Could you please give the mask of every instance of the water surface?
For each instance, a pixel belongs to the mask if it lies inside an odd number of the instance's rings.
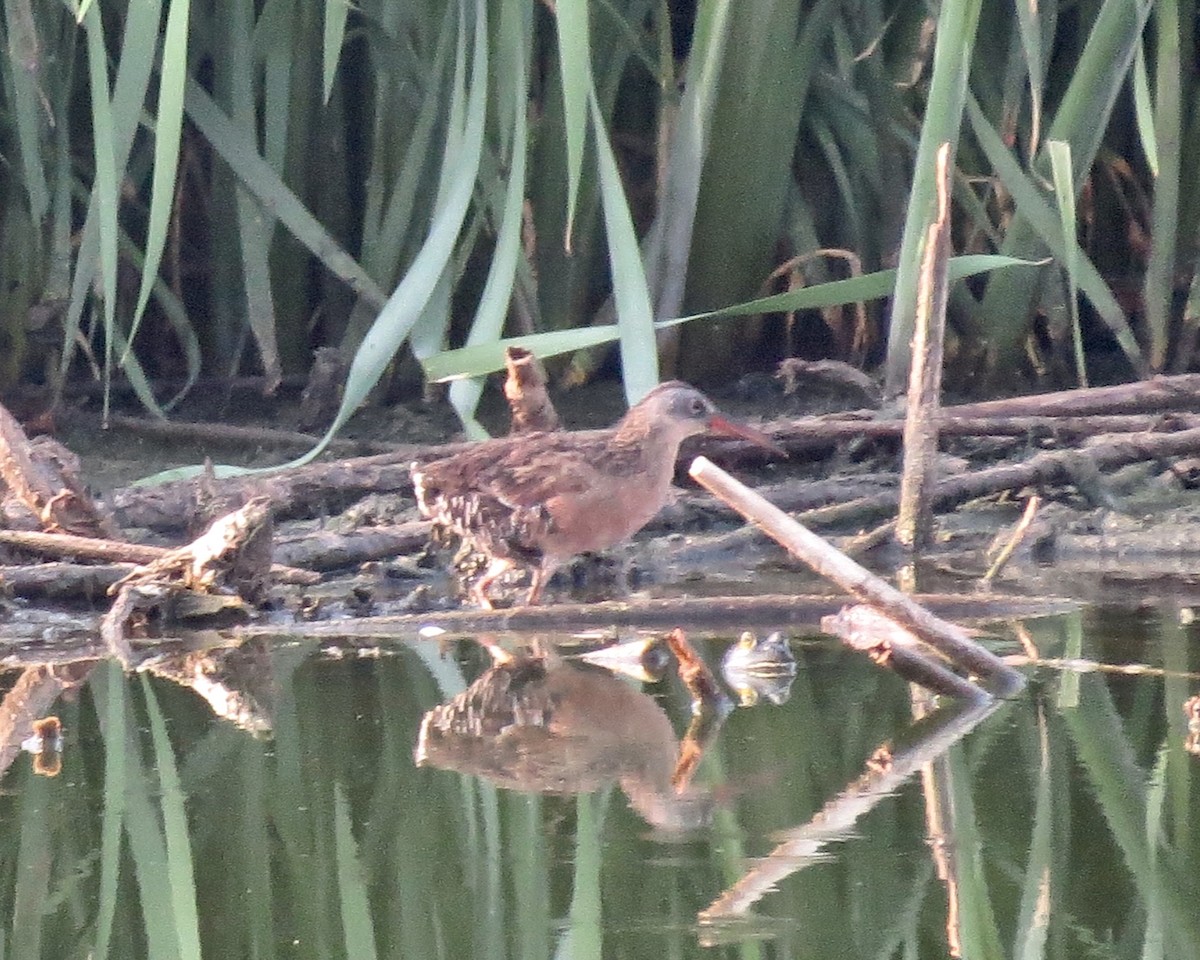
[[[1200,957],[1196,769],[1182,704],[1198,690],[1195,630],[1166,606],[1135,613],[1108,609],[1023,624],[1024,644],[1073,664],[1031,667],[1029,689],[985,716],[950,708],[916,723],[908,685],[828,640],[793,638],[800,668],[787,701],[735,708],[720,725],[695,728],[688,694],[674,675],[652,684],[530,669],[507,677],[500,694],[479,694],[422,722],[488,670],[488,658],[469,641],[448,647],[405,637],[377,646],[280,639],[127,677],[102,663],[47,706],[64,720],[65,744],[58,776],[38,775],[26,754],[11,760],[0,795],[0,890],[4,957],[408,958],[689,957]],[[1111,674],[1086,668],[1090,662],[1146,666],[1150,671]],[[714,666],[728,639],[697,641]],[[975,725],[950,746],[955,722]],[[1002,652],[1022,649],[1010,628]],[[218,717],[199,689],[235,719]]]

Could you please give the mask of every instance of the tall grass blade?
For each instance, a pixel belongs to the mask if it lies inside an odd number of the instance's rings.
[[[282,173],[285,165],[288,132],[291,119],[289,107],[294,66],[294,37],[296,25],[291,6],[291,0],[269,0],[262,7],[256,23],[253,41],[256,60],[261,59],[263,67],[262,95],[263,155],[277,173]]]
[[[170,0],[162,48],[158,103],[154,129],[155,135],[154,166],[149,217],[141,281],[128,339],[133,341],[150,298],[166,243],[168,226],[173,212],[183,118],[183,93],[187,72],[188,32],[190,0]]]
[[[1059,213],[1060,225],[1064,241],[1064,265],[1067,281],[1067,299],[1070,315],[1073,347],[1078,385],[1086,388],[1088,384],[1078,306],[1077,244],[1073,240],[1076,222],[1075,192],[1072,179],[1071,146],[1063,141],[1047,141],[1046,148],[1050,160],[1055,200]]]
[[[1051,875],[1054,808],[1053,802],[1051,756],[1045,717],[1039,711],[1037,721],[1039,756],[1032,832],[1016,929],[1014,956],[1015,960],[1042,960],[1046,955],[1046,945],[1051,905]]]
[[[1159,166],[1155,128],[1153,100],[1150,92],[1144,41],[1139,41],[1135,55],[1133,70],[1132,89],[1136,128],[1147,166],[1152,176],[1157,178]]]
[[[551,873],[542,817],[543,804],[540,795],[532,794],[523,796],[509,793],[504,798],[511,835],[521,838],[520,842],[509,845],[504,861],[508,863],[514,889],[521,891],[518,910],[513,927],[513,956],[518,960],[547,956],[549,951],[549,932],[552,928],[550,908],[549,877]]]
[[[576,841],[572,893],[566,928],[554,951],[555,960],[598,960],[602,956],[603,932],[600,873],[601,859],[600,833],[602,818],[601,814],[608,792],[598,794],[581,794],[576,799]]]
[[[590,6],[587,0],[559,0],[555,7],[559,46],[558,54],[563,96],[563,122],[567,156],[567,204],[566,225],[563,242],[568,253],[572,250],[572,237],[580,184],[588,120],[589,92],[592,88],[591,55],[592,47],[589,37],[589,19]]]
[[[963,0],[963,2],[942,4],[939,11],[932,74],[914,167],[913,181],[905,221],[889,330],[885,375],[885,395],[897,396],[905,390],[911,361],[911,346],[916,318],[922,242],[928,225],[934,217],[937,187],[935,154],[943,143],[950,143],[950,167],[954,167],[970,68],[981,4],[980,0]]]
[[[246,317],[257,346],[266,381],[264,392],[272,394],[282,377],[282,367],[276,335],[276,317],[271,285],[269,258],[275,218],[240,185],[236,190],[242,278],[246,297]],[[251,40],[254,23],[254,3],[240,0],[232,6],[231,51],[229,70],[233,118],[251,142],[258,143],[258,125],[255,70]]]
[[[1041,242],[1063,263],[1067,258],[1066,244],[1078,245],[1072,230],[1070,236],[1064,236],[1062,225],[1039,190],[1024,172],[973,99],[968,99],[967,111],[975,137],[999,177],[1015,201],[1020,215]],[[1122,309],[1098,271],[1082,250],[1076,250],[1072,255],[1075,259],[1079,287],[1087,296],[1125,354],[1135,366],[1143,366],[1142,353]],[[1072,149],[1073,168],[1078,166],[1078,157]]]
[[[41,102],[43,94],[39,88],[39,75],[43,61],[41,41],[39,37],[31,0],[5,0],[4,5],[7,31],[8,61],[5,68],[10,78],[10,110],[15,116],[24,190],[28,200],[31,219],[36,228],[37,247],[41,247],[41,231],[50,208],[50,194],[43,158],[42,136],[44,110]]]
[[[95,162],[93,189],[98,202],[99,258],[103,291],[104,319],[106,349],[105,410],[108,403],[108,387],[115,342],[118,245],[117,219],[119,186],[114,143],[113,118],[108,79],[107,55],[103,27],[99,10],[92,6],[85,17],[85,23]]]
[[[45,808],[50,799],[50,788],[47,779],[29,774],[21,790],[19,840],[16,858],[16,873],[11,922],[11,956],[16,960],[39,960],[43,953],[43,910],[49,894],[52,859],[52,849]]]
[[[658,244],[649,245],[647,271],[651,287],[655,294],[655,317],[660,318],[676,316],[682,310],[702,172],[707,154],[714,106],[717,96],[733,4],[727,0],[703,0],[697,7],[697,20],[689,56],[683,95],[672,135],[658,214]]]
[[[1125,89],[1127,77],[1151,6],[1150,0],[1104,0],[1093,7],[1094,17],[1087,32],[1083,50],[1075,60],[1068,85],[1045,136],[1072,144],[1072,179],[1077,191],[1081,189],[1093,164],[1119,95]],[[1019,360],[1040,289],[1040,277],[999,275],[990,281],[979,311],[993,349],[993,376],[1010,379]],[[1091,278],[1092,268],[1082,258],[1080,285],[1106,323],[1137,374],[1144,375],[1149,369],[1127,328],[1125,318]],[[1037,258],[1047,247],[1047,235],[1043,224],[1035,226],[1033,219],[1042,216],[1016,197],[1018,214],[1009,225],[1001,253]],[[1006,187],[1013,187],[1011,177],[998,168],[992,149],[980,141]],[[983,112],[968,104],[972,125],[979,139]]]
[[[1159,749],[1147,792],[1146,831],[1151,859],[1157,862],[1160,843],[1164,840],[1163,825],[1163,816],[1168,790],[1166,773],[1171,751],[1165,744]],[[1163,923],[1164,919],[1159,904],[1150,901],[1147,906],[1146,929],[1143,942],[1142,960],[1162,960],[1166,955],[1165,947],[1166,939]]]
[[[503,206],[499,211],[500,226],[487,278],[466,345],[495,341],[500,338],[509,307],[521,253],[521,236],[528,146],[526,110],[528,22],[524,12],[528,8],[517,0],[505,0],[501,9],[500,40],[509,100],[507,104],[512,130],[510,141],[512,148]],[[449,399],[470,437],[481,438],[487,433],[474,416],[484,384],[477,379],[452,382],[449,392]]]
[[[423,182],[427,157],[433,153],[435,142],[434,131],[441,114],[445,70],[456,32],[455,4],[446,4],[434,57],[425,72],[426,89],[401,160],[399,172],[394,178],[386,196],[374,202],[382,211],[377,225],[370,216],[364,224],[363,249],[363,262],[368,271],[382,282],[394,276],[399,267],[399,257],[404,248],[406,234],[411,229],[416,198]],[[387,170],[382,169],[390,158],[377,153],[369,179],[370,184],[378,182],[382,192]]]
[[[609,342],[619,337],[617,325],[604,325],[515,337],[442,352],[421,361],[427,378],[434,382],[466,376],[478,376],[504,367],[504,349],[510,346],[521,346],[544,358]],[[888,296],[895,286],[896,270],[885,270],[852,278],[794,290],[703,313],[658,322],[654,327],[661,329],[680,324],[722,317],[752,316],[762,313],[812,309]],[[1038,266],[1030,261],[990,255],[969,255],[953,258],[949,264],[949,280],[954,281],[989,271],[1020,266]]]
[[[592,126],[597,146],[600,188],[605,221],[616,311],[625,394],[629,405],[636,403],[658,383],[658,356],[654,325],[654,314],[638,241],[613,152],[598,103],[593,95],[591,102]]]
[[[217,152],[259,202],[282,222],[297,240],[312,252],[329,270],[369,303],[382,305],[387,298],[372,278],[337,242],[259,153],[256,146],[215,103],[199,84],[189,78],[185,91],[185,106],[188,116]]]
[[[934,765],[947,771],[953,807],[951,837],[954,849],[955,889],[952,893],[958,896],[960,934],[962,939],[962,956],[967,957],[1000,957],[1004,955],[987,880],[984,873],[983,844],[971,789],[971,778],[968,763],[961,747],[954,747]]]
[[[1193,683],[1189,676],[1193,647],[1192,637],[1188,628],[1173,618],[1163,618],[1163,665],[1167,672],[1164,682],[1163,708],[1167,718],[1167,730],[1172,744],[1186,743],[1189,730],[1188,715],[1185,704],[1194,692]],[[1191,754],[1172,748],[1167,753],[1166,773],[1170,805],[1166,815],[1168,833],[1177,849],[1194,850],[1193,840],[1196,826],[1193,820],[1194,780],[1198,772]]]
[[[1158,839],[1147,836],[1148,798],[1144,777],[1136,762],[1132,747],[1103,680],[1091,674],[1080,678],[1080,706],[1062,713],[1097,800],[1147,909],[1160,911],[1172,956],[1200,955],[1200,919],[1194,910],[1197,894],[1193,874],[1162,850],[1150,851]]]
[[[447,180],[448,188],[434,218],[424,245],[365,336],[352,362],[341,407],[333,423],[318,447],[295,462],[304,463],[314,458],[364,400],[404,341],[421,320],[453,255],[456,240],[463,226],[478,174],[483,143],[488,75],[486,0],[476,0],[471,80],[466,93],[465,121],[461,134],[462,149]]]
[[[1155,5],[1155,71],[1154,132],[1158,165],[1154,185],[1150,257],[1144,275],[1143,296],[1146,323],[1149,334],[1149,363],[1153,373],[1165,369],[1170,338],[1170,323],[1175,281],[1181,190],[1183,118],[1182,81],[1184,74],[1181,44],[1182,23],[1179,0],[1160,0]],[[1188,177],[1195,177],[1194,165]],[[1194,10],[1189,6],[1190,15],[1194,18]]]
[[[349,0],[325,0],[322,61],[323,69],[323,102],[328,104],[331,95],[346,30],[346,23],[350,5]]]
[[[123,690],[119,697],[126,706],[118,726],[111,726],[108,721],[108,709],[101,723],[108,753],[110,738],[121,738],[124,747],[113,745],[111,749],[123,749],[125,754],[125,807],[124,824],[140,898],[139,906],[148,955],[166,960],[179,956],[179,941],[170,895],[170,883],[166,868],[167,858],[159,813],[152,806],[147,772],[143,766],[136,741],[137,726],[131,713],[127,692]],[[92,678],[93,689],[99,688],[98,700],[113,706],[107,683],[126,684],[125,675],[118,669],[111,669],[106,673],[95,673]]]
[[[180,958],[184,960],[201,960],[195,879],[184,799],[173,750],[167,732],[164,718],[147,675],[143,672],[140,677],[147,708],[154,751],[155,764],[161,788],[161,802],[170,897]]]
[[[1031,157],[1037,153],[1041,136],[1042,104],[1045,80],[1045,72],[1043,60],[1044,40],[1042,32],[1041,11],[1042,5],[1035,0],[1016,0],[1015,7],[1025,67],[1029,83],[1030,105],[1030,127],[1028,153]]]
[[[161,13],[160,0],[139,0],[127,8],[124,31],[111,104],[113,169],[125,169],[138,127],[155,57]],[[60,375],[65,376],[72,360],[84,308],[91,299],[93,283],[106,236],[105,209],[99,187],[100,182],[97,178],[87,199],[87,213],[79,241],[70,293],[70,302],[64,324],[64,346],[60,362]],[[80,13],[80,20],[86,25],[93,22],[99,23],[97,9],[89,3],[87,11]],[[92,29],[86,30],[90,74]],[[102,63],[106,53],[101,42],[95,54]],[[112,199],[112,224],[115,233],[116,195]]]

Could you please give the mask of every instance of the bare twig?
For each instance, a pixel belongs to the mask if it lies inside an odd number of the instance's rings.
[[[983,584],[990,583],[1009,560],[1017,547],[1023,540],[1035,518],[1041,502],[1041,498],[1035,494],[1029,498],[1022,516],[1010,534],[1006,539],[1002,548],[998,551],[994,560],[982,579]]]

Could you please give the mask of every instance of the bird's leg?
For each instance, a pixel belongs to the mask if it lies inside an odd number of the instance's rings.
[[[557,568],[558,564],[548,565],[544,561],[533,570],[530,589],[526,599],[526,605],[530,606],[537,605],[540,601],[541,595],[545,585]]]
[[[513,567],[513,562],[505,558],[492,558],[488,568],[471,589],[471,594],[474,600],[484,609],[493,609],[493,605],[488,594],[488,590],[495,581],[506,572]]]

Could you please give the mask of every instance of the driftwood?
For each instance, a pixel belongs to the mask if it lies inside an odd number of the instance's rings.
[[[448,454],[466,445],[449,445],[439,448],[411,446],[395,453],[316,464],[272,473],[212,480],[213,490],[223,498],[234,499],[264,496],[270,499],[280,517],[318,515],[327,511],[330,505],[372,492],[406,491],[410,489],[409,463],[421,454],[431,458],[438,453]],[[150,487],[130,486],[115,491],[108,501],[119,523],[125,527],[143,527],[165,531],[178,531],[196,514],[201,495],[201,486],[198,479],[169,482]]]
[[[0,479],[4,492],[26,508],[40,527],[75,534],[115,537],[115,530],[87,493],[78,474],[78,460],[55,441],[44,438],[31,442],[20,425],[7,409],[0,405]]]
[[[33,599],[64,601],[81,599],[90,602],[105,597],[109,588],[133,571],[135,563],[87,564],[48,561],[42,563],[23,565],[5,565],[0,570],[5,588],[15,596]]]
[[[905,679],[937,694],[967,699],[978,699],[983,695],[982,690],[923,652],[918,636],[873,608],[862,604],[842,609],[838,614],[823,618],[822,630],[841,639],[852,649],[864,653],[879,665],[888,667]]]
[[[135,663],[127,632],[131,619],[139,611],[160,606],[173,595],[185,591],[210,593],[227,584],[241,596],[252,600],[262,592],[269,577],[271,561],[271,512],[267,498],[254,498],[237,510],[218,518],[194,542],[171,550],[151,562],[136,567],[108,589],[115,597],[112,606],[101,622],[101,635],[109,651],[128,669]]]
[[[1047,450],[1018,463],[974,471],[966,467],[934,487],[934,504],[943,509],[976,497],[1038,484],[1075,484],[1103,502],[1102,472],[1133,462],[1200,454],[1200,416],[1166,411],[1200,407],[1197,377],[1172,377],[1128,386],[1026,399],[1020,404],[944,408],[936,421],[941,435],[1019,438],[985,445],[988,452],[1045,437],[1062,443],[1107,430],[1081,451]],[[405,445],[385,454],[318,464],[264,475],[211,481],[182,481],[153,488],[131,487],[114,492],[108,503],[122,526],[177,531],[191,523],[207,501],[243,502],[250,495],[266,498],[275,512],[284,517],[313,517],[336,511],[366,493],[379,493],[400,506],[399,520],[406,518],[410,463],[449,456],[464,448],[459,445]],[[461,611],[424,615],[418,621],[459,629],[610,625],[615,622],[670,627],[686,621],[743,629],[747,619],[815,625],[830,608],[818,610],[802,601],[767,597],[738,600],[655,601],[494,612]],[[62,597],[69,587],[75,596],[94,598],[130,572],[120,561],[151,564],[165,556],[158,549],[93,538],[87,547],[60,535],[39,542],[40,535],[5,532],[0,539],[46,556],[90,557],[102,562],[88,567],[55,563],[42,570],[24,566],[3,569],[7,589],[24,596]],[[418,552],[427,540],[425,524],[403,522],[340,533],[327,529],[286,539],[279,547],[280,561],[305,570],[273,570],[278,579],[314,583],[318,570],[346,569],[371,560]],[[793,477],[768,489],[769,499],[790,510],[816,509],[801,516],[807,522],[855,522],[895,514],[895,474],[875,474],[804,482]],[[855,437],[900,438],[902,423],[850,414],[837,417],[778,420],[766,428],[775,441],[792,451],[834,446]],[[38,485],[21,479],[32,512],[62,530],[75,525],[72,518],[57,511],[80,503],[67,483]],[[684,494],[659,522],[659,528],[693,530],[721,508],[706,496]],[[706,438],[685,450],[687,459],[697,450],[731,463],[761,456],[747,444]],[[1147,411],[1093,416],[1042,416],[1037,411],[1077,411],[1090,409]],[[729,535],[731,544],[755,534],[741,530]],[[869,495],[847,504],[843,498],[866,489]],[[20,449],[6,463],[19,461]]]
[[[1172,433],[1141,433],[1095,437],[1085,450],[1060,450],[1043,452],[1023,461],[963,474],[939,481],[935,487],[934,502],[936,507],[945,508],[979,497],[1007,490],[1017,490],[1030,485],[1075,482],[1082,468],[1091,474],[1145,460],[1200,454],[1200,427]],[[893,512],[897,503],[896,492],[883,492],[854,502],[812,510],[798,517],[805,524],[832,525],[863,522]]]
[[[429,524],[425,520],[398,524],[367,527],[344,534],[322,531],[289,538],[277,539],[275,547],[275,556],[291,568],[303,568],[307,571],[346,569],[363,563],[418,552],[428,543],[430,536]]]
[[[437,445],[400,445],[391,453],[312,464],[279,472],[214,480],[213,489],[223,498],[239,501],[255,496],[269,496],[280,518],[316,515],[368,493],[397,493],[407,495],[411,490],[409,464],[451,456],[463,451],[469,444],[457,442]],[[961,419],[950,408],[944,408],[938,431],[944,436],[1056,437],[1063,440],[1094,436],[1098,433],[1159,435],[1159,431],[1200,429],[1200,419],[1174,414],[1169,416],[1041,417],[1035,416]],[[142,527],[165,531],[180,530],[197,510],[198,480],[172,481],[151,487],[131,486],[116,489],[106,501],[121,527]],[[869,420],[860,415],[842,415],[836,418],[806,418],[778,420],[763,425],[763,432],[791,454],[834,446],[839,441],[865,437],[901,439],[904,424],[898,420]],[[716,462],[730,464],[761,461],[761,450],[743,441],[706,437],[688,442],[680,460],[686,464],[698,452]],[[893,510],[895,497],[881,499],[878,509]]]
[[[964,417],[1018,416],[1032,414],[1084,417],[1096,414],[1144,412],[1158,412],[1170,410],[1200,410],[1200,373],[1168,376],[1158,376],[1142,381],[1111,386],[1078,389],[959,405],[947,409],[948,414]]]
[[[770,623],[778,627],[817,628],[823,617],[837,612],[845,601],[833,596],[794,594],[768,594],[744,597],[687,597],[527,606],[488,610],[467,608],[411,614],[294,624],[287,627],[289,636],[329,636],[386,640],[415,635],[433,626],[451,634],[534,631],[570,634],[596,628],[648,629],[671,628],[680,623],[691,623],[694,632],[705,630],[727,632],[743,629],[747,623]],[[940,616],[957,621],[990,621],[1062,614],[1078,610],[1077,602],[1055,597],[980,596],[945,594],[923,594],[913,597],[924,608]],[[281,633],[278,625],[250,623],[235,628],[241,636],[266,636]]]
[[[155,563],[173,553],[172,549],[142,544],[135,544],[122,541],[34,531],[18,531],[0,530],[0,544],[16,547],[45,556],[99,561],[106,564],[120,564],[131,565]],[[272,575],[281,582],[303,585],[311,585],[319,582],[320,576],[311,570],[273,564],[271,568]],[[11,568],[4,568],[6,582],[12,582],[8,572]]]
[[[453,456],[471,447],[467,441],[436,445],[404,445],[391,453],[315,464],[269,473],[210,480],[212,495],[237,503],[256,495],[269,498],[279,518],[316,515],[328,511],[331,505],[343,504],[369,493],[411,493],[410,464]],[[164,531],[178,530],[196,512],[200,497],[200,480],[188,479],[151,486],[129,486],[115,490],[107,502],[123,527],[142,527]],[[762,459],[763,451],[750,442],[704,436],[689,443],[689,450],[702,450],[719,462]]]

